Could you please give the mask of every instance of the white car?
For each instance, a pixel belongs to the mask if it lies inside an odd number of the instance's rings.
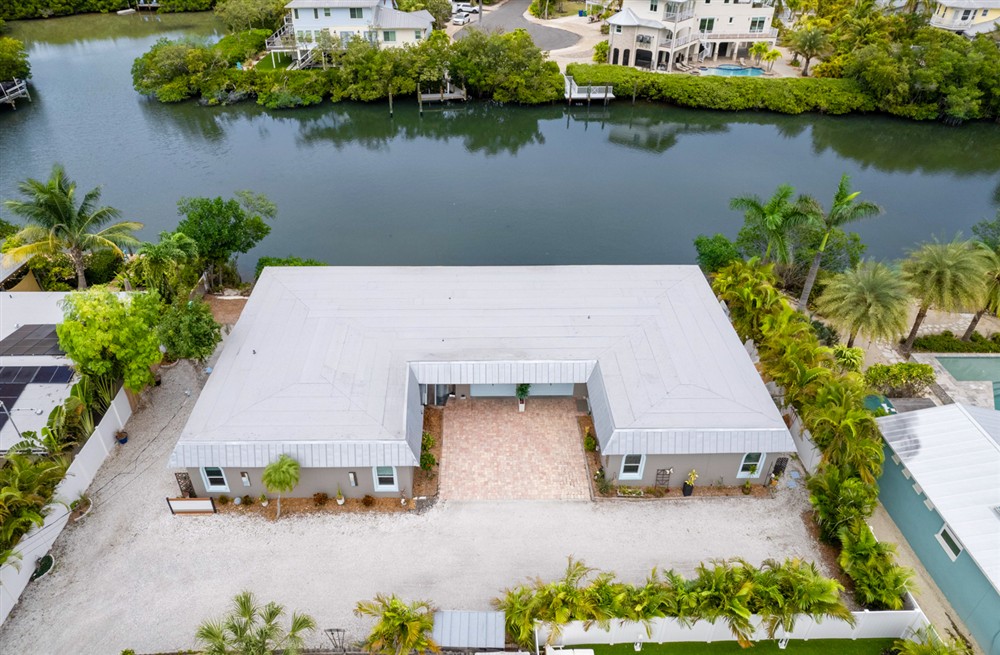
[[[479,8],[468,3],[454,3],[453,6],[453,13],[461,13],[472,14],[479,13]]]
[[[468,14],[464,13],[458,13],[453,16],[452,21],[452,25],[464,25],[468,24],[471,20]]]

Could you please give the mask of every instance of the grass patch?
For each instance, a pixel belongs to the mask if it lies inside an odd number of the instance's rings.
[[[272,65],[271,60],[271,54],[266,54],[254,67],[259,70],[273,70],[286,69],[293,61],[291,56],[281,53],[274,53],[275,65]]]
[[[835,653],[839,655],[879,655],[886,649],[892,646],[894,639],[865,639],[855,640],[846,639],[842,640],[796,640],[790,641],[786,650],[779,649],[776,641],[758,641],[750,652],[754,655],[778,654],[787,655],[829,655]],[[736,641],[710,643],[696,642],[685,642],[662,644],[644,643],[640,655],[720,655],[732,653],[748,653]],[[596,655],[635,655],[633,644],[618,644],[613,646],[602,645],[586,646],[574,646],[574,648],[592,648]]]

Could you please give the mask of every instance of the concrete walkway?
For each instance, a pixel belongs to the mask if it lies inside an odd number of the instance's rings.
[[[473,15],[473,22],[464,27],[455,34],[455,38],[460,39],[471,29],[498,30],[509,32],[519,28],[527,30],[535,44],[543,50],[556,50],[571,47],[581,39],[579,35],[567,30],[544,26],[534,22],[529,22],[524,16],[532,0],[509,0],[496,8],[487,10],[480,21],[479,16]]]

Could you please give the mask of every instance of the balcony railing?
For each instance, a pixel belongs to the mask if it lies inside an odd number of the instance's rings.
[[[965,19],[957,19],[933,15],[930,19],[929,23],[931,26],[946,29],[961,29],[972,26],[974,22],[974,18],[972,17]]]
[[[776,38],[778,33],[776,27],[756,32],[740,33],[718,32],[700,32],[700,38],[710,40],[755,40]]]
[[[664,40],[658,43],[658,47],[668,49],[680,47],[701,39],[701,33],[690,33],[683,36],[672,39]]]
[[[694,18],[694,11],[684,11],[682,12],[665,12],[663,16],[663,22],[679,22]]]

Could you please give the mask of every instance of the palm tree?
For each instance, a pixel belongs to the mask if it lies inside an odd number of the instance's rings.
[[[766,42],[754,42],[749,49],[749,53],[754,59],[755,63],[759,66],[763,57],[770,51],[770,45]]]
[[[758,231],[765,237],[767,245],[763,258],[764,263],[773,261],[779,264],[790,264],[793,260],[790,236],[792,228],[809,221],[811,217],[801,198],[796,203],[790,202],[795,189],[786,183],[778,187],[776,191],[766,203],[756,195],[747,195],[731,198],[730,209],[743,211],[747,226]]]
[[[204,655],[271,655],[279,651],[286,655],[299,655],[304,647],[304,634],[316,630],[316,621],[308,615],[293,612],[290,626],[287,631],[279,622],[285,611],[282,606],[271,601],[261,608],[253,592],[244,590],[235,597],[231,611],[222,619],[203,622],[196,631],[196,638],[204,647]]]
[[[820,314],[848,333],[847,347],[853,347],[857,335],[862,334],[871,339],[895,339],[905,330],[909,298],[907,286],[897,273],[880,263],[863,261],[854,268],[833,277],[816,302]]]
[[[758,576],[758,586],[767,586],[773,588],[774,596],[779,602],[766,604],[766,609],[762,612],[769,639],[774,639],[780,628],[784,636],[794,631],[797,618],[805,614],[818,622],[825,618],[838,618],[854,626],[854,616],[841,599],[843,588],[836,580],[824,577],[813,563],[794,558],[781,563],[771,559],[764,561]]]
[[[713,291],[721,301],[725,302],[730,312],[730,319],[741,340],[753,339],[757,343],[761,342],[761,322],[763,317],[778,310],[785,305],[781,294],[774,288],[775,278],[772,265],[761,265],[756,257],[746,262],[736,261],[717,272],[712,283]]]
[[[790,41],[791,49],[798,54],[804,57],[805,61],[802,72],[802,76],[808,76],[808,71],[811,59],[823,55],[829,48],[829,36],[825,31],[818,27],[811,27],[802,29],[792,33]]]
[[[798,311],[804,311],[816,279],[829,238],[834,231],[848,224],[880,214],[883,210],[878,204],[865,201],[857,201],[860,191],[852,192],[849,175],[843,174],[840,180],[829,211],[824,212],[820,203],[811,198],[806,201],[814,208],[816,218],[813,220],[823,227],[823,237],[811,264],[798,305]]]
[[[845,475],[840,467],[823,465],[818,472],[810,477],[807,482],[810,503],[813,507],[822,539],[829,543],[836,543],[840,529],[855,520],[863,520],[873,513],[878,504],[877,489],[872,485],[865,483],[858,477]]]
[[[773,69],[774,63],[778,60],[782,58],[782,54],[779,50],[775,49],[769,49],[762,57],[763,61],[767,63],[767,69],[769,72]]]
[[[746,648],[752,646],[751,638],[754,630],[750,606],[754,591],[754,569],[745,562],[737,559],[730,561],[716,561],[711,569],[702,563],[696,568],[697,576],[692,585],[699,601],[698,610],[700,616],[713,624],[720,618],[727,624],[740,646]]]
[[[273,493],[278,493],[277,512],[276,518],[280,517],[281,501],[281,493],[290,493],[298,484],[300,477],[300,467],[299,462],[283,453],[279,458],[266,466],[261,478],[264,485]]]
[[[395,595],[387,596],[378,593],[372,601],[359,601],[354,611],[355,616],[370,616],[379,620],[363,643],[364,649],[373,655],[408,655],[413,652],[420,654],[428,652],[436,653],[440,652],[440,648],[430,635],[433,629],[435,608],[427,601],[417,601],[407,604]]]
[[[26,224],[13,238],[22,244],[5,253],[14,262],[23,261],[35,255],[64,253],[69,256],[77,273],[78,290],[87,288],[84,257],[86,253],[107,250],[122,254],[121,248],[138,246],[139,242],[132,233],[142,228],[142,222],[122,221],[107,225],[111,221],[120,217],[121,211],[107,206],[98,206],[101,193],[100,186],[85,194],[78,206],[76,200],[76,183],[67,177],[62,166],[55,164],[48,181],[44,182],[30,178],[17,186],[24,199],[4,201],[5,206],[14,214],[24,219]]]
[[[996,313],[1000,308],[1000,254],[984,246],[983,251],[987,261],[985,287],[984,292],[985,302],[975,314],[962,338],[963,341],[969,341],[983,315],[987,312]]]
[[[903,346],[904,353],[909,354],[921,324],[930,308],[935,307],[943,311],[952,312],[983,305],[984,291],[983,279],[990,264],[983,250],[970,241],[956,241],[948,243],[937,243],[925,244],[915,251],[902,264],[903,278],[910,288],[911,294],[918,300],[918,311],[912,328]]]
[[[855,595],[858,602],[872,609],[882,609],[897,610],[902,608],[904,595],[912,589],[914,573],[911,569],[895,564],[895,546],[887,542],[879,542],[863,520],[857,520],[842,528],[838,534],[842,547],[839,562],[843,570],[851,577],[855,584]]]
[[[912,639],[908,640],[899,639],[894,642],[893,647],[900,655],[972,655],[973,651],[959,638],[942,639],[932,627],[917,629]]]
[[[171,303],[176,294],[183,290],[177,288],[183,267],[196,261],[197,257],[197,243],[186,234],[179,232],[160,232],[158,243],[144,242],[137,251],[138,266],[142,276],[142,281],[147,289],[158,291],[165,303]]]

